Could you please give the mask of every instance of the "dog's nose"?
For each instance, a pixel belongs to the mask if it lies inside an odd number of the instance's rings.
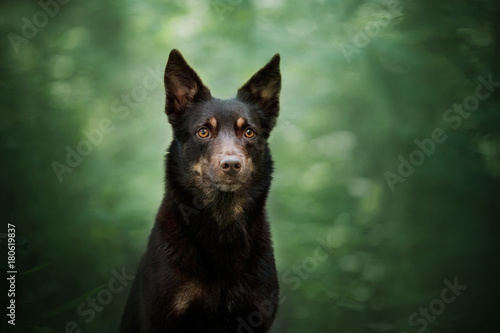
[[[240,171],[241,167],[241,162],[238,157],[233,155],[229,155],[222,158],[220,162],[220,166],[224,172],[231,176],[235,175]]]

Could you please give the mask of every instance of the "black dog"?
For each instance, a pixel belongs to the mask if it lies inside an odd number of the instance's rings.
[[[273,164],[267,142],[278,116],[281,79],[278,53],[239,89],[235,98],[226,100],[213,98],[196,73],[186,62],[178,50],[172,50],[167,63],[164,79],[166,91],[166,113],[173,128],[173,139],[166,158],[166,191],[150,236],[147,250],[140,264],[122,319],[120,333],[199,332],[268,332],[274,319],[279,301],[279,289],[269,225],[266,215],[265,204],[272,178]]]

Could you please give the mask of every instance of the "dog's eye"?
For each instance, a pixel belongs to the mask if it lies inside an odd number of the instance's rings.
[[[197,133],[199,137],[204,138],[208,137],[209,135],[209,130],[207,128],[203,127],[199,129]]]
[[[255,133],[253,129],[249,128],[248,128],[244,131],[244,135],[248,138],[251,138],[255,136]]]

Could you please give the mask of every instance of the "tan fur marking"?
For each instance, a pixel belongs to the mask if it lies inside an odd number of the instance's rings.
[[[201,157],[197,162],[192,165],[191,169],[199,175],[203,175],[203,169],[207,167],[205,166],[209,163],[208,162],[205,158]]]
[[[183,286],[180,290],[175,297],[174,302],[174,307],[175,311],[179,314],[184,312],[188,308],[190,303],[197,298],[201,297],[202,293],[202,287],[198,282],[194,281],[190,281]]]
[[[213,129],[216,129],[217,125],[217,121],[216,118],[212,117],[211,117],[208,121],[210,125],[211,125]]]
[[[234,208],[234,216],[237,217],[244,212],[242,203],[238,202],[239,203],[235,203]]]
[[[241,118],[238,118],[236,123],[237,127],[242,128],[243,125],[245,121],[245,119],[240,117]]]
[[[192,170],[201,176],[202,172],[201,162],[199,162],[195,163],[192,167]]]

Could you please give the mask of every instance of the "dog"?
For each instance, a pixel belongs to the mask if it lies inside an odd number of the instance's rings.
[[[141,261],[126,305],[120,326],[119,333],[210,332],[268,332],[276,315],[280,293],[268,219],[265,206],[272,179],[273,163],[267,141],[279,115],[279,96],[281,88],[280,55],[276,54],[270,61],[238,89],[236,97],[224,100],[213,97],[198,75],[188,64],[179,51],[174,49],[170,52],[165,71],[166,113],[173,130],[173,138],[166,156],[166,189],[148,243],[146,252]]]

